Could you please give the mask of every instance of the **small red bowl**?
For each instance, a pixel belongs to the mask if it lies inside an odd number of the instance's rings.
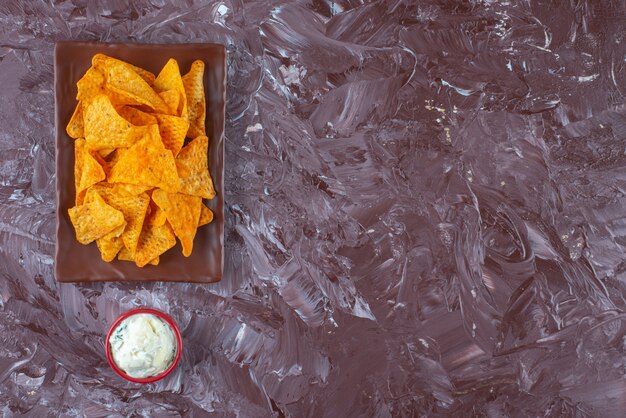
[[[140,308],[129,310],[118,317],[111,326],[107,334],[105,342],[105,348],[107,360],[114,371],[120,376],[127,380],[137,383],[147,384],[155,382],[164,378],[173,371],[179,361],[182,350],[182,338],[179,330],[173,319],[167,314],[158,310],[150,308]],[[112,356],[109,340],[113,332],[123,320],[133,315],[142,313],[152,314],[160,318],[170,325],[175,335],[177,348],[175,357],[171,365],[164,371],[160,374],[144,378],[138,378],[132,377],[127,374],[117,366]]]

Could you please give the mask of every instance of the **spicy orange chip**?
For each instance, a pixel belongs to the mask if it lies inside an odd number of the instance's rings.
[[[175,161],[171,152],[165,148],[160,138],[158,127],[155,124],[148,127],[148,134],[134,145],[124,152],[117,163],[111,169],[111,173],[108,180],[113,183],[125,183],[156,187],[172,192],[177,192],[180,187]]]
[[[105,176],[108,177],[110,172],[110,168],[108,164],[104,158],[97,152],[91,151],[86,149],[86,150],[92,157],[102,168],[105,173]]]
[[[109,237],[107,236],[96,239],[96,243],[101,255],[102,260],[106,262],[110,262],[115,259],[120,250],[123,246],[122,238],[118,237]]]
[[[151,189],[151,187],[149,186],[137,185],[133,184],[119,183],[112,183],[117,187],[118,187],[127,192],[133,195],[140,195],[147,191]]]
[[[132,254],[136,249],[137,243],[141,232],[150,199],[148,195],[144,193],[137,195],[130,194],[121,187],[105,187],[98,189],[96,193],[102,197],[107,204],[122,212],[127,223],[126,227],[121,236],[124,245]],[[90,195],[93,191],[89,190],[85,201],[90,201]]]
[[[198,227],[211,223],[213,221],[214,215],[212,211],[206,206],[203,203],[201,206],[201,211],[199,220],[198,225]]]
[[[111,155],[112,153],[116,151],[116,149],[114,148],[105,148],[97,151],[99,156],[105,159]]]
[[[123,147],[128,147],[134,144],[137,140],[145,135],[147,129],[143,126],[134,126],[118,114],[110,100],[106,95],[97,95],[87,106],[84,116],[84,125],[86,144],[87,148],[94,150],[99,150]]]
[[[82,103],[80,100],[66,128],[66,132],[67,132],[69,136],[75,139],[84,137],[84,129],[83,118]]]
[[[190,71],[182,77],[184,87],[190,124],[188,134],[189,138],[195,138],[202,135],[206,135],[205,127],[206,105],[203,82],[204,68],[204,62],[197,60],[192,63]]]
[[[156,92],[160,93],[167,90],[177,90],[184,89],[182,79],[177,61],[171,57],[163,67],[155,80],[153,87]]]
[[[170,109],[174,111],[174,115],[188,119],[186,97],[184,84],[182,79],[177,61],[173,59],[169,59],[158,75],[154,83],[154,88],[156,92],[160,94],[164,101],[170,105]]]
[[[107,60],[104,64],[107,89],[111,90],[119,95],[135,102],[135,104],[147,106],[159,113],[170,113],[169,108],[161,98],[144,79],[128,66],[121,62]]]
[[[153,201],[164,211],[168,221],[172,227],[175,234],[181,242],[184,257],[188,257],[192,253],[193,243],[199,221],[202,203],[201,197],[191,196],[179,193],[168,193],[162,190],[155,190],[152,195]]]
[[[111,152],[103,156],[107,165],[109,168],[109,175],[110,173],[110,169],[118,162],[121,157],[121,156],[126,150],[126,148],[117,148],[119,149],[115,149]],[[101,156],[103,151],[109,151],[107,150],[102,150],[98,151]],[[108,182],[108,177],[107,180]]]
[[[120,250],[117,255],[118,259],[118,260],[127,261],[133,261],[134,263],[134,257],[129,250],[125,248],[122,243],[122,248],[120,248]]]
[[[171,151],[174,156],[178,155],[184,143],[189,124],[188,120],[184,118],[175,116],[155,114],[156,118],[158,121],[159,129],[164,146]]]
[[[75,177],[76,203],[78,204],[82,203],[83,192],[91,186],[105,179],[106,177],[105,171],[102,166],[85,147],[85,139],[77,139],[75,142]]]
[[[126,223],[122,213],[104,202],[104,200],[96,193],[92,202],[71,208],[68,212],[72,223],[74,226],[77,240],[82,244],[87,244],[105,235]]]
[[[124,223],[110,232],[101,238],[120,238],[123,233],[127,225],[127,222],[124,222]],[[94,200],[92,197],[92,201]]]
[[[192,141],[182,149],[176,158],[176,164],[180,181],[180,192],[195,196],[199,196],[208,199],[215,197],[215,192],[213,184],[208,168],[207,152],[208,144],[208,138],[205,136],[200,136]]]
[[[155,78],[154,74],[140,67],[135,66],[124,61],[102,54],[96,54],[92,59],[92,65],[95,67],[104,71],[106,62],[114,63],[126,66],[131,70],[138,74],[142,78],[151,86],[154,82]]]
[[[138,243],[140,234],[143,227],[147,206],[149,202],[148,195],[142,194],[125,204],[125,208],[129,213],[128,222],[129,224],[123,233],[122,238],[124,245],[131,253],[135,251]]]
[[[169,224],[166,223],[161,226],[145,226],[141,234],[134,259],[137,266],[142,267],[162,254],[176,244],[176,238]]]
[[[137,126],[141,126],[153,124],[157,124],[157,119],[153,116],[138,109],[130,106],[123,106],[117,109],[120,116],[121,116],[132,124]]]
[[[105,89],[104,85],[105,79],[103,73],[94,67],[90,67],[83,76],[77,83],[77,100],[82,101],[89,100],[100,94],[103,94]]]
[[[88,102],[89,103],[99,95],[104,94],[108,97],[112,103],[118,106],[130,104],[141,104],[132,98],[126,97],[115,92],[107,88],[105,80],[105,76],[101,70],[91,66],[85,74],[77,84],[78,91],[77,100],[83,102],[83,115]]]
[[[172,90],[169,90],[159,93],[159,95],[168,106],[171,115],[180,116],[178,113],[179,104],[181,103],[181,95],[178,91]],[[187,119],[189,117],[183,116]]]
[[[100,238],[96,239],[96,243],[99,250],[101,254],[102,261],[111,262],[116,256],[120,250],[123,246],[123,242],[121,236],[126,226],[126,222],[122,225],[104,236]]]
[[[74,154],[75,154],[74,176],[75,190],[76,197],[75,198],[75,204],[80,206],[83,202],[85,192],[80,189],[84,162],[83,149],[84,151],[84,139],[80,139],[75,142]]]
[[[135,262],[135,258],[133,256],[123,245],[118,254],[118,260],[125,261],[130,261]],[[160,261],[160,257],[158,256],[152,260],[147,264],[151,265],[158,265]]]
[[[167,219],[166,215],[164,210],[154,203],[151,203],[151,207],[152,211],[146,219],[146,224],[154,226],[160,226],[164,225]]]
[[[120,190],[126,193],[130,194],[134,196],[140,195],[150,189],[150,187],[130,184],[122,183],[115,183],[101,182],[89,188],[100,193],[104,189],[113,189]],[[106,191],[102,192],[106,194]]]

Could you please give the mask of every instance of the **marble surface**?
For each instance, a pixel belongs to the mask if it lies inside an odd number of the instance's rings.
[[[6,417],[22,416],[411,417],[621,417],[626,416],[626,60],[626,4],[619,0],[323,1],[275,2],[153,0],[148,2],[30,1],[0,1],[0,413]],[[217,42],[226,45],[229,53],[226,134],[226,259],[224,280],[214,285],[104,283],[81,285],[56,283],[53,274],[54,229],[53,50],[55,41],[67,39],[156,43]],[[107,365],[102,343],[109,324],[124,310],[147,305],[168,311],[181,326],[185,347],[180,366],[169,379],[145,387],[121,381]]]

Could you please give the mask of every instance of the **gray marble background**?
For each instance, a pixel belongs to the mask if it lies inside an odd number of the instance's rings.
[[[620,0],[322,1],[274,2],[165,0],[141,1],[5,1],[0,4],[0,411],[6,417],[22,416],[411,417],[626,417],[626,101],[626,5]],[[226,264],[224,281],[214,285],[105,283],[88,285],[56,284],[52,273],[54,244],[53,50],[55,41],[68,39],[157,43],[214,42],[225,44],[229,53],[226,134]],[[166,310],[180,323],[186,349],[173,376],[153,385],[140,386],[120,381],[105,361],[103,340],[109,324],[124,310],[145,305]]]

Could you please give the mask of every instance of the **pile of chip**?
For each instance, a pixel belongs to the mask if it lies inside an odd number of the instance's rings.
[[[92,65],[78,82],[77,106],[67,126],[67,132],[75,141],[75,175],[76,203],[68,212],[79,242],[86,245],[95,241],[103,259],[108,262],[115,259],[133,261],[140,267],[150,264],[157,265],[161,254],[176,245],[176,237],[181,243],[183,255],[187,257],[191,254],[197,229],[213,220],[213,214],[202,201],[216,196],[208,166],[208,139],[205,132],[206,106],[203,83],[204,63],[196,59],[187,74],[181,76],[177,60],[170,59],[157,76],[141,68],[105,55],[97,54],[92,58]]]

